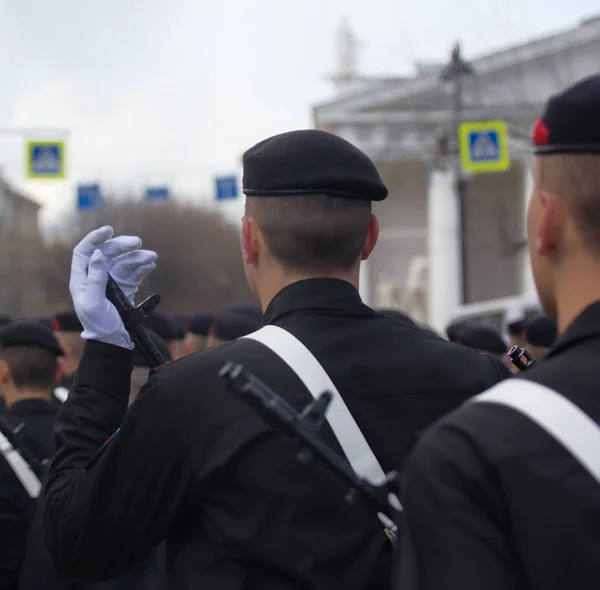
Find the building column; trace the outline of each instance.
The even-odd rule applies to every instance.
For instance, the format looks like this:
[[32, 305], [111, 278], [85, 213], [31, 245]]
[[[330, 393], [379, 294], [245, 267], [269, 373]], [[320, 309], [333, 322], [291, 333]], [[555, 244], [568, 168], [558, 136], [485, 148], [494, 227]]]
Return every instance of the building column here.
[[[521, 285], [522, 294], [528, 296], [537, 297], [537, 294], [530, 263], [528, 248], [524, 247], [521, 251], [520, 256], [520, 263]], [[533, 177], [531, 171], [531, 167], [532, 163], [531, 159], [525, 159], [522, 164], [523, 174], [523, 179], [522, 183], [523, 191], [522, 205], [523, 225], [524, 229], [523, 236], [526, 237], [526, 226], [527, 210], [533, 187]]]
[[461, 234], [459, 208], [455, 187], [455, 174], [451, 171], [436, 171], [431, 174], [428, 195], [428, 323], [436, 330], [442, 333], [453, 318], [461, 302], [461, 267], [460, 244]]

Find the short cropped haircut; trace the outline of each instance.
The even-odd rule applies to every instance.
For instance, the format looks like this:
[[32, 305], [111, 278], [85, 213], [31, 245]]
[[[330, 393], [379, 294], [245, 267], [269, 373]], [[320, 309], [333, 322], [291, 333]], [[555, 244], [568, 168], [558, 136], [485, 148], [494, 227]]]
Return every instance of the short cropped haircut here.
[[58, 366], [56, 355], [45, 349], [37, 346], [20, 346], [16, 347], [8, 347], [0, 350], [0, 360], [4, 360], [7, 364], [10, 370], [11, 378], [16, 388], [20, 389], [27, 388], [38, 390], [49, 390], [54, 383]]
[[559, 154], [539, 157], [539, 176], [540, 188], [551, 192], [564, 199], [581, 233], [584, 243], [590, 251], [600, 257], [600, 155], [581, 155]]
[[264, 236], [267, 246], [274, 258], [290, 271], [320, 273], [350, 270], [359, 260], [367, 233], [371, 217], [371, 202], [368, 200], [344, 198], [318, 194], [282, 197], [248, 197], [246, 203], [246, 215], [255, 219]]

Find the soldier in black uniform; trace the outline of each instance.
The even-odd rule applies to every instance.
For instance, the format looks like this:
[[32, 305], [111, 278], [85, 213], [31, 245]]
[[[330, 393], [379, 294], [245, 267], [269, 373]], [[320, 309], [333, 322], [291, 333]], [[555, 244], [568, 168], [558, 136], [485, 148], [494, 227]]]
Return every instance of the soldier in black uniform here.
[[[51, 402], [51, 392], [59, 371], [57, 360], [62, 351], [51, 330], [36, 321], [19, 321], [9, 324], [0, 330], [0, 385], [3, 390], [7, 407], [3, 415], [12, 429], [17, 432], [27, 450], [39, 462], [51, 457], [54, 451], [53, 428], [57, 408]], [[19, 581], [21, 565], [25, 550], [32, 506], [34, 501], [27, 488], [19, 479], [18, 469], [11, 466], [4, 457], [0, 457], [0, 589], [16, 589]]]
[[207, 343], [208, 348], [218, 346], [226, 342], [229, 342], [250, 334], [259, 328], [260, 324], [256, 319], [242, 314], [227, 310], [221, 310], [214, 313], [211, 327], [210, 328]]
[[[114, 308], [105, 300], [106, 271], [117, 254], [140, 247], [141, 241], [122, 236], [108, 241], [112, 228], [101, 228], [84, 239], [75, 249], [70, 285], [76, 309], [90, 336], [71, 396], [58, 415], [56, 433], [59, 446], [45, 492], [47, 503], [45, 518], [47, 542], [59, 571], [76, 578], [94, 580], [118, 574], [167, 538], [171, 587], [228, 590], [389, 588], [391, 547], [376, 516], [364, 504], [345, 504], [346, 487], [317, 464], [297, 462], [298, 447], [280, 436], [229, 390], [217, 374], [228, 361], [238, 362], [300, 409], [313, 398], [289, 365], [262, 343], [244, 338], [185, 357], [156, 371], [127, 412], [132, 346]], [[509, 375], [498, 361], [431, 335], [417, 327], [382, 316], [361, 302], [358, 290], [360, 261], [368, 258], [377, 241], [378, 225], [370, 206], [388, 195], [373, 163], [361, 152], [339, 137], [320, 131], [297, 131], [270, 138], [250, 149], [244, 156], [244, 190], [248, 198], [242, 230], [242, 246], [247, 278], [265, 310], [263, 324], [290, 332], [312, 352], [332, 379], [385, 472], [398, 468], [415, 433], [468, 398]], [[328, 428], [323, 437], [341, 453], [342, 449]]]
[[83, 328], [74, 311], [64, 311], [56, 314], [53, 319], [52, 326], [54, 334], [60, 345], [64, 353], [60, 361], [62, 372], [61, 378], [53, 392], [53, 402], [60, 405], [65, 401], [72, 386], [75, 373], [82, 357], [85, 342], [81, 336]]
[[528, 351], [538, 360], [543, 360], [548, 355], [555, 344], [558, 336], [558, 327], [554, 320], [543, 315], [540, 315], [535, 317], [528, 319], [525, 325], [525, 345]]
[[183, 344], [184, 354], [191, 354], [203, 350], [207, 347], [207, 343], [214, 316], [213, 312], [205, 311], [197, 314], [190, 319], [187, 326], [187, 332], [184, 337]]
[[409, 589], [563, 590], [599, 588], [600, 582], [600, 398], [598, 394], [600, 366], [600, 76], [594, 76], [551, 98], [544, 114], [533, 131], [537, 157], [533, 168], [534, 186], [527, 221], [530, 256], [537, 289], [545, 313], [558, 322], [560, 337], [544, 362], [499, 385], [442, 420], [422, 437], [406, 464], [404, 500], [407, 527], [403, 536], [398, 588]]

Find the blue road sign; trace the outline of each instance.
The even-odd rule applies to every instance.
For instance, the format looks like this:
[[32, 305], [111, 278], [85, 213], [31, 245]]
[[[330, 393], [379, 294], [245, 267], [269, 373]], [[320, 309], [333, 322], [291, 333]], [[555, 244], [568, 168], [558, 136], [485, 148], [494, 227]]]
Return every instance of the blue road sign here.
[[100, 186], [97, 184], [91, 184], [89, 185], [80, 185], [77, 189], [77, 208], [80, 210], [86, 210], [99, 208], [102, 204], [102, 199]]
[[31, 179], [61, 179], [65, 177], [65, 141], [27, 141], [27, 176]]
[[146, 190], [146, 201], [165, 201], [170, 199], [170, 193], [168, 187], [148, 187]]
[[215, 179], [216, 185], [216, 196], [217, 200], [236, 199], [238, 195], [237, 177], [233, 176], [227, 176], [225, 177], [218, 177]]
[[472, 162], [494, 162], [498, 161], [500, 156], [499, 139], [498, 132], [494, 130], [489, 131], [471, 132], [469, 135], [469, 149]]
[[459, 130], [461, 163], [464, 171], [473, 173], [488, 172], [500, 172], [510, 168], [510, 157], [506, 124], [502, 121], [489, 121], [487, 122], [466, 122], [461, 124]]

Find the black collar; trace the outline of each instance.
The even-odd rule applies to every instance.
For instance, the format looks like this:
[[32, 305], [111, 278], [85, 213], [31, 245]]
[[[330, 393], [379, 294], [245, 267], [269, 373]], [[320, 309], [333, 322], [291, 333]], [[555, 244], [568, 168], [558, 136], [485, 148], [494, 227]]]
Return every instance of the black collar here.
[[326, 310], [339, 312], [343, 314], [360, 315], [374, 315], [375, 311], [363, 304], [357, 289], [347, 281], [331, 278], [317, 278], [302, 280], [291, 284], [282, 289], [273, 299], [267, 308], [264, 315], [262, 325], [272, 324], [283, 316], [301, 310]]
[[574, 319], [562, 335], [558, 339], [549, 356], [553, 356], [561, 352], [577, 343], [587, 339], [600, 337], [600, 301], [590, 305]]
[[20, 400], [11, 405], [6, 411], [7, 415], [12, 415], [16, 417], [29, 417], [34, 414], [56, 414], [57, 410], [50, 402], [43, 399], [33, 398], [35, 399], [26, 399]]

